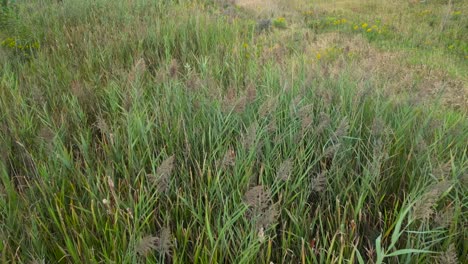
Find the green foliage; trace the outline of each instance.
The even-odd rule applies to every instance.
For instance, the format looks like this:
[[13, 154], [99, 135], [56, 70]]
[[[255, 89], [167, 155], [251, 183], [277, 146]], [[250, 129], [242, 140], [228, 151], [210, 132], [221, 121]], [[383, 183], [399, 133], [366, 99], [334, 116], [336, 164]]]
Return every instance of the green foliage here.
[[24, 24], [22, 18], [16, 5], [12, 2], [5, 1], [0, 11], [0, 26], [2, 30], [0, 33], [0, 46], [10, 51], [10, 54], [17, 59], [24, 60], [30, 59], [40, 47], [39, 41], [34, 37], [27, 25]]
[[[436, 100], [423, 104], [390, 100], [383, 89], [385, 83], [353, 76], [356, 64], [342, 58], [346, 51], [339, 47], [325, 48], [319, 62], [309, 63], [311, 54], [274, 48], [277, 42], [264, 36], [288, 31], [279, 30], [258, 36], [252, 21], [221, 16], [220, 6], [204, 1], [98, 1], [66, 1], [45, 4], [41, 1], [21, 5], [9, 23], [15, 27], [1, 27], [1, 52], [12, 53], [12, 59], [2, 60], [0, 75], [0, 258], [2, 263], [146, 263], [329, 263], [334, 262], [427, 263], [441, 251], [444, 257], [466, 261], [465, 226], [467, 222], [466, 177], [468, 170], [466, 143], [468, 132], [467, 113], [439, 105]], [[347, 32], [352, 32], [351, 24], [340, 17], [329, 21]], [[260, 43], [271, 48], [272, 57], [262, 56]], [[336, 74], [330, 65], [333, 60], [344, 64]], [[28, 60], [20, 59], [19, 52], [35, 51]], [[290, 46], [299, 45], [293, 40], [282, 38]], [[40, 11], [29, 14], [31, 5]]]

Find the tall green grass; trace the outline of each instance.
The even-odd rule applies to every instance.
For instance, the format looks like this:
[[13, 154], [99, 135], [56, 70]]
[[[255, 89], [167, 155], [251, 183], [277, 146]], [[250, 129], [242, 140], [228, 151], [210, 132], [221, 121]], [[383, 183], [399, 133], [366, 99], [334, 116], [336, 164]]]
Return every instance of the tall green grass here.
[[348, 261], [362, 263], [421, 263], [444, 259], [466, 261], [467, 185], [468, 162], [467, 151], [468, 124], [466, 114], [432, 103], [415, 105], [390, 101], [372, 80], [356, 81], [350, 71], [357, 66], [350, 63], [337, 75], [323, 73], [328, 66], [326, 62], [309, 65], [306, 54], [290, 50], [283, 60], [260, 60], [254, 51], [257, 37], [253, 21], [233, 19], [223, 14], [220, 6], [206, 1], [100, 1], [20, 2], [11, 23], [26, 29], [13, 35], [15, 28], [3, 26], [0, 37], [36, 40], [41, 44], [26, 58], [15, 49], [4, 47], [0, 75], [0, 257], [3, 263], [138, 263], [291, 263], [340, 263]]

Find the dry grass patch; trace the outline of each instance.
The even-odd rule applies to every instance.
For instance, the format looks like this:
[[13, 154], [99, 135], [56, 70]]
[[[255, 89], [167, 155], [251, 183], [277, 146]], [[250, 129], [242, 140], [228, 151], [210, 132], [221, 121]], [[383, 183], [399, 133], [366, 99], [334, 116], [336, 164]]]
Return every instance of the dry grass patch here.
[[304, 53], [309, 64], [320, 62], [321, 72], [334, 78], [346, 71], [351, 71], [351, 75], [358, 83], [364, 80], [370, 81], [383, 88], [383, 92], [389, 96], [401, 99], [401, 95], [409, 95], [421, 102], [440, 98], [445, 105], [459, 109], [466, 109], [468, 94], [467, 86], [465, 81], [452, 77], [446, 72], [423, 64], [413, 65], [407, 62], [408, 53], [404, 51], [383, 51], [373, 46], [365, 39], [360, 34], [352, 37], [341, 33], [334, 32], [317, 35], [305, 46]]

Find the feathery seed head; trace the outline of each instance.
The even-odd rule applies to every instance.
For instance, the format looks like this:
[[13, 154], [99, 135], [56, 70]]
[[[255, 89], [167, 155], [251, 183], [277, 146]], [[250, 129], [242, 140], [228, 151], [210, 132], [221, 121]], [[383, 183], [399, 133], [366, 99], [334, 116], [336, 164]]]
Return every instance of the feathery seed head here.
[[292, 173], [293, 166], [293, 162], [292, 159], [287, 159], [281, 163], [277, 171], [277, 178], [281, 180], [285, 181], [289, 180]]
[[275, 132], [277, 129], [277, 123], [275, 118], [273, 118], [269, 123], [267, 127], [267, 131], [271, 133]]
[[128, 80], [130, 83], [134, 81], [143, 74], [146, 70], [146, 64], [143, 58], [141, 58], [137, 60], [130, 71], [128, 75]]
[[159, 241], [159, 238], [154, 236], [149, 235], [144, 237], [137, 243], [137, 244], [135, 249], [136, 253], [142, 256], [146, 257], [153, 251], [157, 249], [157, 245]]
[[329, 115], [323, 112], [322, 111], [319, 115], [319, 119], [320, 121], [319, 125], [318, 125], [316, 130], [317, 134], [321, 134], [324, 132], [326, 128], [328, 128], [331, 122], [330, 117]]
[[335, 132], [335, 136], [338, 140], [347, 135], [348, 134], [349, 126], [350, 128], [347, 118], [343, 118], [340, 123]]
[[416, 220], [426, 220], [430, 218], [434, 212], [433, 208], [436, 204], [441, 194], [451, 187], [451, 182], [442, 181], [432, 186], [431, 189], [427, 192], [419, 199], [416, 202], [413, 206], [413, 215]]
[[247, 129], [247, 130], [243, 136], [242, 144], [245, 149], [249, 150], [253, 147], [254, 147], [257, 135], [257, 129], [258, 125], [257, 122], [253, 122]]
[[377, 137], [381, 136], [385, 133], [386, 127], [385, 123], [381, 118], [377, 117], [375, 118], [374, 118], [371, 130], [371, 134], [375, 137]]
[[314, 106], [313, 104], [309, 104], [300, 108], [298, 112], [298, 116], [302, 119], [306, 117], [310, 117], [313, 112]]
[[170, 254], [172, 246], [172, 235], [170, 229], [166, 227], [164, 227], [161, 231], [159, 237], [159, 241], [157, 249], [160, 253], [160, 254], [164, 254], [166, 255]]
[[236, 154], [234, 150], [235, 149], [229, 148], [226, 152], [223, 158], [222, 165], [225, 167], [230, 167], [235, 165]]
[[102, 134], [106, 134], [110, 132], [109, 126], [107, 124], [105, 120], [102, 116], [98, 116], [95, 124], [96, 126]]
[[255, 211], [257, 212], [261, 212], [265, 210], [268, 206], [271, 200], [271, 194], [269, 190], [263, 186], [262, 185], [258, 185], [258, 186], [253, 187], [249, 190], [246, 193], [244, 197], [244, 202]]
[[265, 241], [265, 237], [264, 228], [262, 227], [260, 227], [257, 236], [258, 234], [258, 238], [261, 244], [262, 243]]
[[171, 174], [173, 170], [174, 166], [175, 157], [176, 156], [172, 155], [165, 160], [161, 163], [157, 170], [157, 175], [160, 177], [169, 177]]
[[262, 104], [259, 109], [258, 112], [259, 117], [264, 118], [276, 109], [277, 105], [278, 102], [277, 97], [271, 97]]
[[136, 246], [135, 251], [141, 256], [147, 257], [151, 252], [156, 251], [162, 255], [166, 255], [171, 252], [172, 244], [172, 236], [169, 228], [165, 227], [160, 232], [159, 236], [148, 235], [144, 237], [138, 242]]
[[261, 212], [259, 216], [256, 224], [258, 228], [267, 228], [274, 224], [277, 220], [279, 214], [278, 209], [276, 204], [274, 204], [270, 206], [263, 212]]
[[252, 83], [251, 83], [247, 86], [246, 93], [246, 98], [248, 103], [251, 103], [255, 101], [257, 95], [257, 91], [255, 85]]
[[155, 185], [158, 192], [167, 193], [169, 189], [170, 185], [170, 177], [174, 169], [175, 157], [176, 156], [172, 155], [162, 162], [160, 166], [158, 168], [156, 172], [156, 175], [152, 174], [147, 174], [147, 177], [150, 182], [154, 185]]
[[446, 251], [441, 253], [440, 255], [436, 257], [436, 263], [441, 264], [455, 264], [459, 263], [458, 260], [456, 249], [454, 243], [450, 244]]
[[303, 117], [301, 121], [301, 134], [304, 135], [307, 129], [312, 125], [313, 121], [312, 117], [309, 115], [307, 115]]
[[110, 176], [107, 176], [108, 185], [110, 190], [113, 191], [115, 188], [114, 182], [111, 178]]
[[176, 78], [179, 73], [179, 69], [180, 67], [178, 61], [176, 59], [172, 59], [169, 68], [169, 76], [172, 78]]
[[445, 163], [440, 165], [438, 168], [434, 169], [433, 174], [438, 180], [441, 180], [449, 178], [452, 168], [452, 164], [451, 160], [450, 160]]
[[326, 180], [327, 171], [325, 170], [316, 175], [312, 180], [312, 190], [318, 193], [321, 192], [326, 189], [327, 179]]
[[323, 155], [327, 158], [332, 158], [338, 151], [341, 146], [341, 143], [336, 143], [331, 145], [325, 149]]
[[443, 227], [444, 228], [448, 227], [452, 223], [454, 215], [455, 215], [455, 210], [453, 206], [449, 206], [442, 210], [443, 211], [436, 212], [434, 219], [434, 223], [439, 227]]

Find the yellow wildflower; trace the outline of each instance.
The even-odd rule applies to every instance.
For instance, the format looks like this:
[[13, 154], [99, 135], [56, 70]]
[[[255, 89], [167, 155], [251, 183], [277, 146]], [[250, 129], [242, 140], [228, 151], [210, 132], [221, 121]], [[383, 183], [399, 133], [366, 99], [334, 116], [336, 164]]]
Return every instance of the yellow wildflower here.
[[367, 23], [363, 23], [362, 26], [363, 30], [364, 29], [368, 27], [368, 24]]
[[356, 24], [353, 28], [354, 30], [358, 30], [359, 28], [358, 24], [357, 26]]
[[367, 32], [369, 33], [372, 32], [372, 28], [368, 28], [370, 29], [367, 29], [366, 33]]
[[318, 52], [317, 51], [316, 57], [319, 61], [321, 58], [321, 54]]

